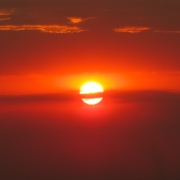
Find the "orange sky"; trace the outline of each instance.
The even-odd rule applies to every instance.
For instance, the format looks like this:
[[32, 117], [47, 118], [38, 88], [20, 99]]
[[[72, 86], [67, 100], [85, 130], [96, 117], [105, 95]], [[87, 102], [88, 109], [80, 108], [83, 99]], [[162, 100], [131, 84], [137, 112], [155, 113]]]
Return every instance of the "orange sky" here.
[[130, 73], [124, 73], [120, 74], [116, 73], [105, 73], [83, 74], [72, 74], [64, 76], [41, 75], [37, 75], [7, 76], [1, 77], [1, 84], [3, 84], [0, 90], [0, 95], [10, 95], [33, 94], [37, 94], [56, 93], [60, 93], [71, 90], [79, 90], [84, 83], [88, 81], [94, 81], [98, 82], [103, 86], [105, 91], [108, 90], [159, 90], [172, 91], [179, 92], [180, 90], [179, 86], [180, 74], [173, 72], [164, 72], [160, 73], [154, 72], [150, 72], [146, 73], [142, 72], [132, 72]]
[[55, 93], [67, 90], [79, 89], [84, 82], [91, 80], [98, 81], [103, 85], [105, 89], [131, 89], [152, 89], [176, 91], [180, 91], [180, 56], [179, 52], [180, 44], [180, 25], [179, 21], [180, 15], [179, 8], [180, 2], [167, 0], [163, 3], [159, 0], [155, 1], [149, 0], [145, 1], [139, 0], [122, 0], [118, 1], [114, 0], [109, 1], [95, 0], [76, 1], [70, 0], [59, 2], [55, 0], [49, 1], [9, 0], [2, 0], [2, 6], [0, 6], [0, 85], [0, 94], [23, 94], [46, 93]]

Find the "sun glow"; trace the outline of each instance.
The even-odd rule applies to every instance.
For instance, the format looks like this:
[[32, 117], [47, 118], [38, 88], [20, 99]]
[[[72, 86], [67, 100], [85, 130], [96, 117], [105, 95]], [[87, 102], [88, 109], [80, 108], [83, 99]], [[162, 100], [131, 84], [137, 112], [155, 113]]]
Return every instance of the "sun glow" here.
[[[81, 95], [92, 95], [98, 93], [102, 93], [103, 91], [103, 89], [101, 85], [97, 83], [93, 82], [89, 82], [85, 84], [81, 87], [80, 92]], [[89, 105], [93, 105], [97, 104], [103, 99], [102, 97], [94, 98], [93, 97], [89, 98], [88, 97], [86, 98], [82, 98], [82, 101]]]

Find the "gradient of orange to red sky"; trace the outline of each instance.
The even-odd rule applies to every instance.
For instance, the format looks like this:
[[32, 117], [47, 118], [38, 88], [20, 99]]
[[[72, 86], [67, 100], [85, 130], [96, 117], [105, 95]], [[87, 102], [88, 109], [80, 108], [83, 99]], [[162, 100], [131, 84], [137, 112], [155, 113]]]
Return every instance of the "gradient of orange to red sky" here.
[[180, 13], [179, 8], [180, 4], [180, 0], [125, 0], [63, 0], [59, 1], [55, 0], [1, 0], [0, 9], [0, 94], [17, 94], [56, 93], [67, 90], [78, 90], [83, 83], [87, 81], [98, 81], [106, 89], [130, 90], [137, 89], [152, 89], [176, 91], [180, 91], [180, 55], [179, 51], [180, 43]]

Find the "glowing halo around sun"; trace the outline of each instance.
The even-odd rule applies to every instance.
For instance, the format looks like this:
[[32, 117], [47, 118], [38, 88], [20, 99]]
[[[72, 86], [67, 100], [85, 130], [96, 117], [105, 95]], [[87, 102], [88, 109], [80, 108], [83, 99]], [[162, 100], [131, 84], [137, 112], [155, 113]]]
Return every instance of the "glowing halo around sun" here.
[[[80, 92], [81, 95], [89, 95], [95, 93], [102, 93], [104, 91], [101, 85], [95, 82], [89, 82], [85, 84], [81, 87]], [[101, 97], [97, 97], [99, 98], [82, 98], [82, 101], [87, 104], [89, 105], [93, 105], [97, 104], [101, 101], [102, 101], [103, 98]]]

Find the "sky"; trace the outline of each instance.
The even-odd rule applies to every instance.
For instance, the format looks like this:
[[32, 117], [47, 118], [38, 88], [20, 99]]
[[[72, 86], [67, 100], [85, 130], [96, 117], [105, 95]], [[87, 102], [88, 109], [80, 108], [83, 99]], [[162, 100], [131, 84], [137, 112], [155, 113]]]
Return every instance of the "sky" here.
[[[0, 158], [0, 179], [32, 179], [36, 180], [65, 179], [90, 180], [94, 179], [111, 180], [123, 179], [154, 180], [175, 180], [180, 179], [180, 148], [179, 144], [180, 134], [180, 92], [180, 64], [180, 55], [179, 51], [180, 45], [180, 0], [0, 0]], [[81, 85], [88, 81], [97, 81], [104, 87], [103, 100], [95, 106], [90, 106], [81, 101], [84, 96], [78, 95]]]
[[180, 0], [77, 0], [1, 0], [0, 5], [0, 80], [1, 87], [0, 92], [1, 95], [17, 94], [56, 93], [66, 90], [78, 90], [83, 83], [87, 81], [97, 81], [102, 84], [105, 89], [131, 90], [136, 89], [147, 89], [171, 91], [180, 91], [180, 56], [179, 52], [180, 42], [180, 13], [179, 8], [180, 4]]

